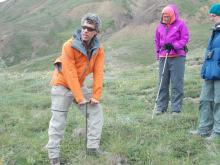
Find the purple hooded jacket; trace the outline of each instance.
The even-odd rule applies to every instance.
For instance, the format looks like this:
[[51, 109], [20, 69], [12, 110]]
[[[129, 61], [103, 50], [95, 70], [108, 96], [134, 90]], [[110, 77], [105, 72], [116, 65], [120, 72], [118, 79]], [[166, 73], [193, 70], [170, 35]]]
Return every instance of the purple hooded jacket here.
[[171, 4], [167, 6], [171, 7], [174, 11], [175, 15], [175, 20], [169, 27], [161, 22], [157, 27], [156, 29], [155, 40], [156, 55], [156, 59], [158, 59], [161, 57], [165, 57], [166, 53], [167, 53], [166, 50], [164, 50], [163, 46], [168, 43], [171, 43], [174, 47], [175, 50], [171, 50], [170, 54], [169, 52], [169, 57], [173, 55], [176, 56], [186, 56], [186, 52], [183, 50], [189, 40], [189, 34], [188, 29], [185, 24], [179, 17], [179, 13], [176, 6], [177, 5]]

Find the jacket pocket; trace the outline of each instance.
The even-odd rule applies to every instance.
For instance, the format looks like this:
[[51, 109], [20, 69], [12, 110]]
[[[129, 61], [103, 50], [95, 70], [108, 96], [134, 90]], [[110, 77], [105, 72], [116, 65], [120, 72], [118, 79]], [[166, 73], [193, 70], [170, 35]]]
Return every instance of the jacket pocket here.
[[201, 75], [203, 79], [208, 80], [220, 80], [220, 61], [205, 61], [202, 67]]

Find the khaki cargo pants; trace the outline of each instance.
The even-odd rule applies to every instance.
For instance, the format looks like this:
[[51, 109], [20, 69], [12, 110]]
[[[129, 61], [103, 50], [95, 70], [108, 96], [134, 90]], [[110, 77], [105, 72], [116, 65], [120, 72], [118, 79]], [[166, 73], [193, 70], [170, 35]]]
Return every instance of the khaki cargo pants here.
[[[67, 114], [70, 107], [73, 102], [73, 98], [72, 94], [70, 90], [62, 86], [53, 86], [51, 90], [51, 97], [52, 103], [51, 108], [52, 116], [49, 124], [49, 128], [48, 132], [49, 138], [48, 144], [46, 146], [48, 153], [49, 159], [59, 157], [59, 153], [60, 151], [59, 147], [60, 145], [60, 141], [63, 139], [65, 126], [66, 124]], [[88, 125], [87, 144], [87, 148], [99, 148], [103, 123], [103, 111], [101, 105], [99, 104], [94, 105], [88, 104]], [[90, 98], [91, 94], [90, 90], [86, 87], [83, 87], [82, 90], [84, 95], [86, 99]], [[80, 106], [76, 105], [80, 111], [81, 111], [84, 116], [86, 115], [86, 109], [85, 105]]]

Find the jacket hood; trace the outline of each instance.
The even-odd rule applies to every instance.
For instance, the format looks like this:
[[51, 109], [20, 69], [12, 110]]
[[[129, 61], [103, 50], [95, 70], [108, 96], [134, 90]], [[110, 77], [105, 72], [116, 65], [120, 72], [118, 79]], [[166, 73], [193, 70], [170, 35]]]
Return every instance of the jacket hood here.
[[[73, 40], [72, 47], [78, 50], [88, 57], [88, 54], [81, 39], [81, 30], [79, 29], [75, 31], [73, 35], [74, 40], [73, 38]], [[100, 46], [100, 43], [97, 37], [95, 36], [91, 41], [91, 51], [93, 56], [97, 51], [97, 50]]]
[[[174, 14], [174, 15], [171, 19], [171, 24], [177, 20], [179, 19], [179, 12], [176, 5], [174, 4], [171, 4], [167, 5], [167, 6], [163, 8], [162, 13], [162, 17], [163, 17], [163, 12], [168, 11], [170, 13], [172, 12], [168, 10], [171, 8], [173, 10]], [[163, 18], [161, 18], [162, 21]]]
[[166, 5], [170, 7], [174, 10], [175, 16], [175, 20], [178, 20], [179, 18], [179, 12], [176, 5], [174, 4], [168, 4], [170, 5]]

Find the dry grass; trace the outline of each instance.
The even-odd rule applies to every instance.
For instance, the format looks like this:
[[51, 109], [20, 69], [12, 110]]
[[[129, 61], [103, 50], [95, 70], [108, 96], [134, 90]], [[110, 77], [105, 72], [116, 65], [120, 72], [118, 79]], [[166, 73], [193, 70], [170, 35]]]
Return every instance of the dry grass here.
[[129, 25], [115, 33], [108, 39], [108, 42], [112, 42], [119, 41], [123, 39], [126, 40], [126, 38], [136, 38], [141, 37], [141, 38], [145, 37], [146, 39], [147, 29], [147, 25], [145, 24], [139, 25], [133, 24], [131, 24]]
[[123, 14], [123, 9], [115, 4], [111, 1], [104, 1], [102, 2], [93, 2], [85, 4], [75, 7], [68, 13], [67, 12], [67, 16], [69, 16], [73, 18], [81, 18], [85, 13], [90, 12], [94, 12], [101, 16], [105, 18], [105, 17], [109, 18], [109, 17], [117, 19], [120, 19], [120, 17], [118, 18], [119, 15]]

